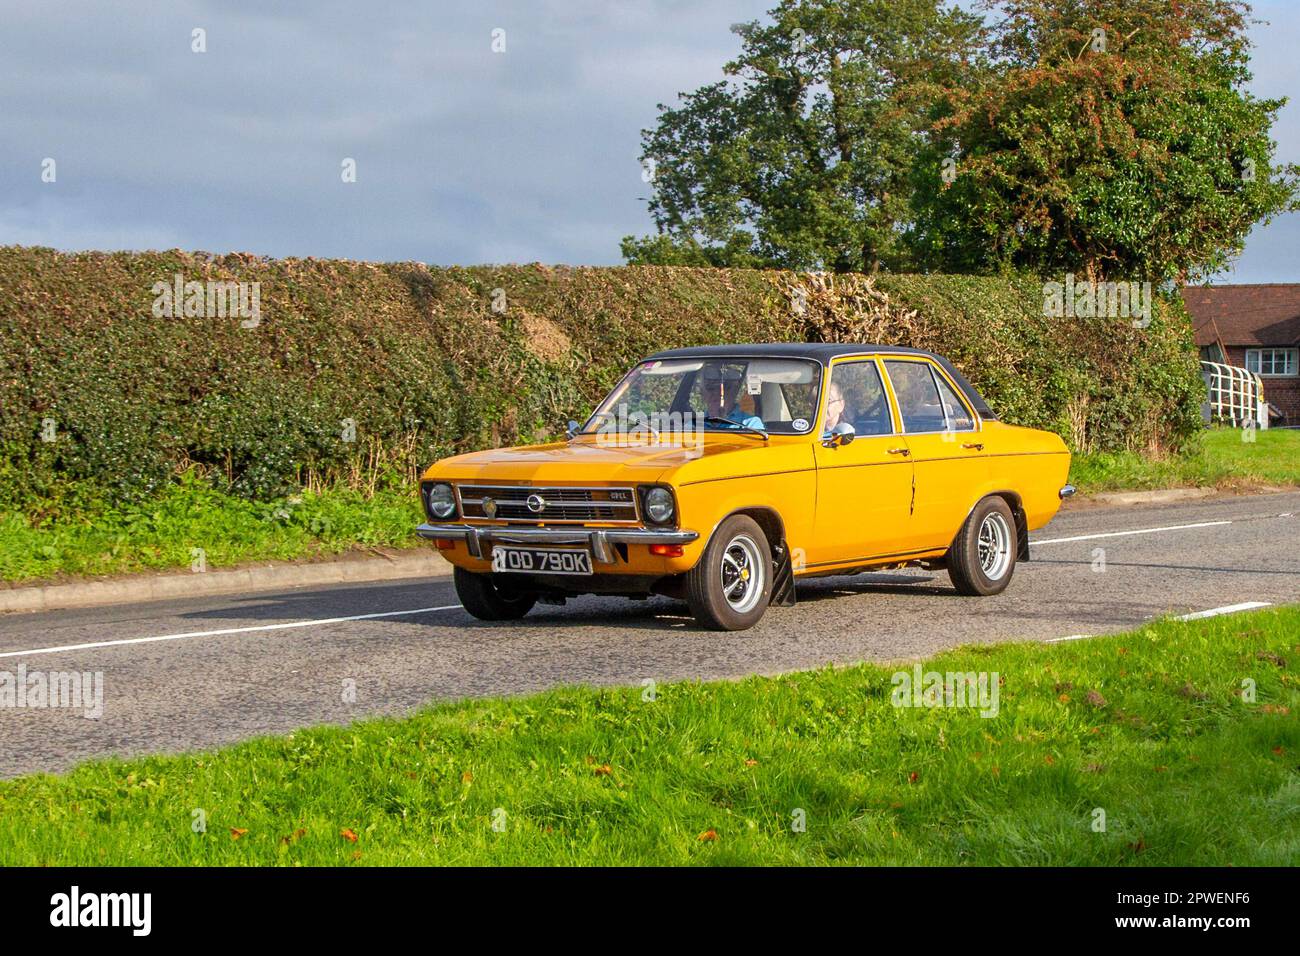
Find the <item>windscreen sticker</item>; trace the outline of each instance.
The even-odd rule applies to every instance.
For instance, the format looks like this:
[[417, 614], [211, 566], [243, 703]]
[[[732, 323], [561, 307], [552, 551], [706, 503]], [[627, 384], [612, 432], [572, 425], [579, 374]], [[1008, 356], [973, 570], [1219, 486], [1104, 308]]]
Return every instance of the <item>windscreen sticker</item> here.
[[747, 391], [749, 395], [757, 395], [761, 394], [763, 382], [761, 376], [757, 374], [749, 374], [747, 377]]
[[809, 426], [809, 422], [803, 418], [797, 418], [792, 422], [792, 426], [795, 430], [800, 432], [808, 430]]

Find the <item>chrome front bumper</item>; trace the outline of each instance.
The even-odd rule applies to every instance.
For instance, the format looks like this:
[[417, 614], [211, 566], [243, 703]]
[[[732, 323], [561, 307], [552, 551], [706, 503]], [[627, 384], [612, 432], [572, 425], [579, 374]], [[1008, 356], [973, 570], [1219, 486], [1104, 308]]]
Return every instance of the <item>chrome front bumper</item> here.
[[589, 547], [596, 562], [611, 565], [615, 560], [614, 544], [687, 544], [699, 538], [698, 532], [689, 530], [653, 530], [633, 528], [587, 528], [494, 526], [448, 525], [423, 523], [417, 527], [417, 535], [427, 539], [441, 539], [466, 540], [468, 550], [473, 557], [483, 559], [483, 542], [493, 542], [528, 545], [581, 545]]
[[1074, 486], [1070, 484], [1066, 484], [1058, 492], [1060, 498], [1063, 500], [1072, 496], [1075, 494], [1076, 490]]

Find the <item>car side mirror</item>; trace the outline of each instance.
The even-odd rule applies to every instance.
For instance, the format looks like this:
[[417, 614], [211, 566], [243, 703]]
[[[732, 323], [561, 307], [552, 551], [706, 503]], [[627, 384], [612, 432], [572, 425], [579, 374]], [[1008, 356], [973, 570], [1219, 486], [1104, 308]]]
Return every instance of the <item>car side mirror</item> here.
[[572, 440], [580, 432], [581, 426], [576, 420], [569, 419], [565, 431], [565, 436], [567, 440]]
[[835, 447], [851, 443], [856, 437], [854, 426], [846, 422], [841, 422], [833, 427], [831, 431], [822, 436], [823, 444], [827, 447]]

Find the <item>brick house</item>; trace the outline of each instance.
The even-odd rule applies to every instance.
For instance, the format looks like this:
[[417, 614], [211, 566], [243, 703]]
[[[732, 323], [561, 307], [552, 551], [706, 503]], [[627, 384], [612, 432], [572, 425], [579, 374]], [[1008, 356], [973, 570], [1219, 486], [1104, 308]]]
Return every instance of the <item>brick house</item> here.
[[1262, 375], [1265, 399], [1272, 407], [1275, 425], [1300, 426], [1300, 283], [1247, 285], [1187, 286], [1180, 291], [1191, 318], [1202, 359], [1242, 367]]

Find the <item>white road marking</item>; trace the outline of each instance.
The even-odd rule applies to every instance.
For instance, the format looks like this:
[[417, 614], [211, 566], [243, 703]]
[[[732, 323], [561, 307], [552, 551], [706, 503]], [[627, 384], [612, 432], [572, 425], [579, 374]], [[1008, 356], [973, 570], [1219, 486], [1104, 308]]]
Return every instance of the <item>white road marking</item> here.
[[[1172, 619], [1179, 621], [1191, 621], [1266, 607], [1272, 606], [1271, 602], [1246, 602], [1238, 604], [1220, 607], [1176, 617]], [[1057, 643], [1088, 639], [1096, 635], [1078, 634], [1044, 640], [1044, 643]]]
[[1191, 621], [1266, 607], [1272, 606], [1270, 602], [1246, 602], [1233, 605], [1224, 606], [1180, 616], [1174, 619], [1181, 621]]
[[200, 637], [228, 635], [261, 631], [272, 631], [346, 622], [400, 616], [407, 616], [433, 612], [460, 609], [462, 604], [399, 611], [383, 612], [349, 616], [263, 625], [178, 633], [165, 635], [40, 648], [0, 653], [0, 658], [6, 658], [129, 645], [169, 641]]
[[1037, 546], [1124, 536], [1138, 535], [1228, 525], [1234, 523], [1229, 520], [1216, 521], [1124, 531], [1083, 535], [1056, 539], [1038, 540], [1030, 540], [1030, 546]]

